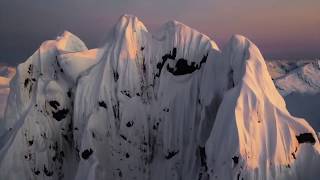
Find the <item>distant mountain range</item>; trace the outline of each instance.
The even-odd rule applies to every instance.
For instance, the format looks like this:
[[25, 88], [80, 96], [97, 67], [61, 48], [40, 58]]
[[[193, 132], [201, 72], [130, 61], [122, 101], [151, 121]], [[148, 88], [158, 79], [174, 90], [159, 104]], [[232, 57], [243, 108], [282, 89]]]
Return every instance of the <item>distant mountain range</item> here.
[[15, 68], [2, 65], [0, 65], [0, 120], [3, 116], [3, 114], [5, 110], [7, 97], [9, 93], [9, 83], [11, 79], [12, 79], [15, 74]]
[[303, 60], [294, 62], [290, 61], [281, 60], [279, 61], [272, 61], [267, 63], [270, 74], [274, 80], [275, 85], [279, 91], [284, 97], [289, 112], [295, 116], [305, 118], [316, 130], [320, 132], [320, 112], [317, 107], [320, 107], [320, 60]]

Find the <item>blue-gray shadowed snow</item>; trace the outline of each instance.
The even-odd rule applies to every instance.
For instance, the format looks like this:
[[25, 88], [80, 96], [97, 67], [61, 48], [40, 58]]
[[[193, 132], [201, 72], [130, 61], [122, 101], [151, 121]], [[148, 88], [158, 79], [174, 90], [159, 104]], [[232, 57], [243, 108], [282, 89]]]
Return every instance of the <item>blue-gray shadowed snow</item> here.
[[314, 94], [313, 94], [291, 93], [285, 97], [286, 104], [289, 111], [292, 115], [297, 117], [301, 117], [307, 120], [312, 126], [316, 131], [320, 132], [320, 113], [319, 109], [320, 105], [320, 93]]
[[133, 16], [125, 15], [119, 21], [111, 32], [104, 46], [96, 49], [88, 50], [83, 42], [71, 33], [66, 32], [56, 39], [44, 42], [36, 52], [24, 63], [20, 64], [10, 86], [11, 90], [5, 115], [0, 127], [0, 177], [8, 180], [23, 179], [74, 179], [78, 180], [107, 179], [143, 179], [147, 180], [180, 179], [186, 180], [229, 179], [310, 179], [320, 176], [318, 169], [320, 162], [320, 145], [315, 131], [305, 120], [291, 116], [287, 110], [284, 100], [277, 90], [268, 72], [266, 64], [258, 48], [248, 39], [239, 35], [234, 35], [221, 51], [213, 40], [184, 24], [174, 21], [164, 24], [157, 33], [151, 34], [139, 19]]

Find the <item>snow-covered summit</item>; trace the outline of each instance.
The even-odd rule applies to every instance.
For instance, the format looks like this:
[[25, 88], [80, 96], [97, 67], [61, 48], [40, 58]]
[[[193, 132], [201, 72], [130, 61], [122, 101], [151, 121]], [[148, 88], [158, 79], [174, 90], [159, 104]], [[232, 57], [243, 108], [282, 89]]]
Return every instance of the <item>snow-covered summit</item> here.
[[65, 74], [64, 66], [59, 61], [58, 56], [64, 53], [68, 53], [76, 51], [86, 51], [87, 49], [82, 41], [71, 33], [65, 32], [63, 35], [55, 40], [50, 40], [42, 43], [39, 49], [28, 59], [17, 67], [17, 71], [15, 76], [10, 84], [10, 92], [4, 118], [0, 123], [0, 158], [0, 177], [6, 179], [60, 179], [63, 177], [67, 179], [73, 178], [73, 174], [69, 170], [75, 167], [74, 149], [72, 147], [72, 114], [72, 105], [73, 89], [74, 85]]
[[[249, 39], [236, 34], [222, 50], [207, 36], [179, 22], [172, 21], [165, 24], [154, 34], [150, 34], [147, 29], [137, 17], [125, 14], [114, 27], [103, 47], [89, 51], [80, 39], [70, 33], [66, 33], [56, 40], [44, 42], [37, 52], [25, 62], [19, 66], [11, 87], [8, 108], [1, 126], [0, 155], [0, 177], [7, 179], [121, 179], [150, 179], [155, 180], [170, 179], [199, 180], [216, 179], [289, 179], [310, 178], [319, 176], [319, 141], [315, 132], [306, 121], [291, 116], [286, 109], [285, 102], [276, 89], [269, 74], [264, 60], [258, 48]], [[15, 173], [10, 172], [15, 167]]]
[[[304, 120], [292, 117], [287, 110], [283, 99], [277, 91], [267, 70], [266, 64], [257, 47], [250, 41], [242, 37], [238, 37], [231, 41], [223, 51], [227, 54], [224, 60], [239, 63], [236, 67], [243, 67], [244, 72], [239, 83], [235, 83], [235, 87], [225, 92], [224, 97], [218, 111], [211, 134], [206, 144], [208, 163], [213, 172], [210, 177], [223, 177], [226, 179], [298, 179], [301, 177], [308, 179], [313, 179], [316, 173], [316, 167], [319, 162], [319, 145], [312, 143], [317, 140], [315, 132]], [[301, 138], [311, 137], [310, 141], [314, 146], [304, 145], [305, 141], [301, 141]], [[231, 165], [226, 163], [228, 159], [227, 155], [233, 154]], [[308, 168], [304, 167], [305, 159], [313, 159], [308, 162]], [[306, 151], [310, 152], [302, 156]], [[300, 158], [295, 154], [301, 154]]]

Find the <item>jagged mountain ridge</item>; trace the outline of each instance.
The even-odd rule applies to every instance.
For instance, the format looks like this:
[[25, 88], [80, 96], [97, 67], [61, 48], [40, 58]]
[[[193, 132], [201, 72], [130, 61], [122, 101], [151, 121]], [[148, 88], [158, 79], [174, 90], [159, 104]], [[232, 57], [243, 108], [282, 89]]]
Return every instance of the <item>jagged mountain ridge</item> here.
[[272, 77], [274, 80], [276, 86], [279, 90], [281, 94], [285, 96], [290, 94], [294, 92], [312, 94], [318, 93], [320, 89], [320, 80], [319, 82], [320, 77], [319, 73], [320, 69], [319, 60], [315, 60], [291, 62], [285, 61], [272, 61], [267, 63]]
[[[36, 53], [17, 68], [17, 74], [12, 84], [8, 107], [1, 127], [5, 128], [1, 136], [0, 176], [10, 180], [23, 177], [34, 179], [227, 179], [272, 179], [285, 178], [298, 179], [302, 177], [311, 178], [317, 175], [316, 167], [319, 162], [319, 142], [313, 129], [303, 120], [292, 117], [286, 109], [284, 101], [273, 84], [263, 58], [258, 49], [251, 41], [241, 36], [234, 36], [222, 51], [210, 38], [176, 21], [166, 23], [155, 36], [149, 33], [143, 23], [133, 16], [124, 15], [110, 34], [104, 47], [89, 51], [80, 39], [67, 32], [58, 39], [44, 43]], [[18, 170], [14, 174], [9, 171], [13, 166]]]
[[283, 61], [273, 61], [268, 63], [270, 72], [274, 75], [274, 81], [277, 88], [284, 98], [288, 109], [294, 116], [306, 118], [316, 131], [320, 132], [320, 122], [319, 120], [320, 114], [317, 108], [314, 107], [320, 107], [320, 71], [319, 60], [309, 60], [307, 61], [289, 62]]

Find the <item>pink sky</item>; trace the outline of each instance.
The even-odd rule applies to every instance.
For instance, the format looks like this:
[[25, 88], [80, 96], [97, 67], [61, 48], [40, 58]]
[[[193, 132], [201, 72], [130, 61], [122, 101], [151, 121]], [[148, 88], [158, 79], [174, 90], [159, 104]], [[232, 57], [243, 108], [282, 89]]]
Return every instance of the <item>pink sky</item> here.
[[234, 34], [241, 34], [246, 36], [258, 45], [263, 54], [267, 58], [282, 59], [320, 58], [320, 0], [314, 0], [211, 0], [106, 0], [67, 0], [44, 1], [40, 0], [29, 1], [13, 0], [0, 1], [0, 47], [0, 63], [17, 64], [32, 54], [44, 40], [51, 39], [65, 30], [69, 30], [80, 37], [90, 47], [96, 47], [103, 44], [103, 39], [122, 14], [133, 14], [139, 17], [145, 24], [149, 30], [153, 31], [164, 23], [170, 20], [178, 20], [206, 34], [218, 43], [220, 47]]

